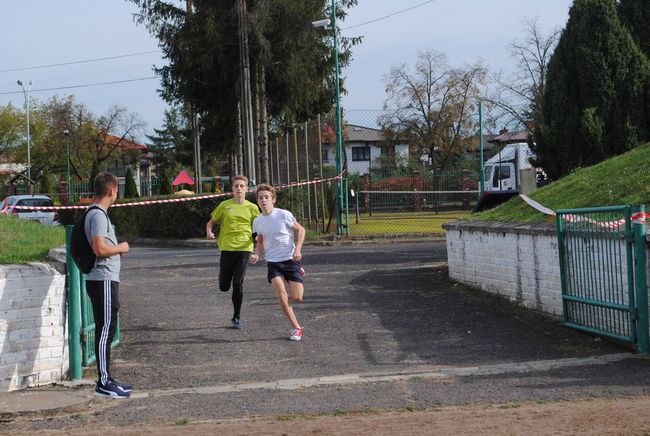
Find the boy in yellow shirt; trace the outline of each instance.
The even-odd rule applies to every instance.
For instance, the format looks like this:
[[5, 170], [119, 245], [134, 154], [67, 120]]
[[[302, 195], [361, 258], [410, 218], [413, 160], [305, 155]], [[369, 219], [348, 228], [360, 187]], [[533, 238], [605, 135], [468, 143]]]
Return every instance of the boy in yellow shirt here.
[[248, 178], [242, 175], [238, 175], [233, 178], [233, 198], [220, 203], [211, 214], [211, 218], [206, 225], [206, 235], [209, 240], [216, 239], [212, 230], [215, 224], [220, 223], [219, 233], [217, 241], [218, 247], [221, 252], [219, 271], [219, 287], [222, 292], [227, 292], [232, 284], [233, 291], [232, 296], [234, 311], [232, 322], [233, 329], [242, 329], [240, 314], [243, 298], [243, 285], [247, 264], [254, 248], [252, 233], [252, 224], [254, 220], [260, 213], [259, 208], [253, 203], [245, 199], [245, 195], [248, 189]]

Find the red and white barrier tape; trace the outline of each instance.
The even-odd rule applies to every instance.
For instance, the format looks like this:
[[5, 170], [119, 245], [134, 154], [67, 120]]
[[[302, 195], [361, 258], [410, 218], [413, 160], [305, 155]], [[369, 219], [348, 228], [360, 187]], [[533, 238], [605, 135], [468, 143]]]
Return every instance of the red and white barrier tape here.
[[[578, 222], [586, 222], [594, 225], [598, 227], [609, 229], [617, 229], [625, 225], [626, 220], [624, 218], [619, 220], [603, 222], [600, 222], [591, 218], [586, 217], [572, 214], [565, 214], [567, 215], [562, 215], [562, 219], [566, 221], [575, 223]], [[631, 219], [632, 223], [644, 224], [645, 226], [647, 214], [644, 212], [636, 212], [631, 215]]]
[[[613, 229], [624, 225], [626, 220], [622, 219], [613, 221], [604, 222], [600, 222], [591, 218], [573, 214], [562, 215], [562, 219], [569, 222], [587, 222], [603, 228], [609, 228]], [[528, 204], [532, 207], [541, 212], [554, 217], [557, 213], [543, 206], [539, 203], [522, 194], [520, 197]], [[650, 214], [643, 212], [636, 212], [631, 215], [631, 219], [633, 223], [646, 224], [646, 217], [650, 216]]]
[[[141, 206], [155, 204], [177, 203], [209, 199], [233, 195], [232, 192], [217, 194], [210, 194], [195, 196], [185, 196], [177, 198], [173, 198], [156, 200], [147, 200], [124, 203], [117, 203], [112, 205], [112, 207], [118, 207]], [[75, 205], [71, 206], [13, 206], [13, 208], [23, 210], [45, 210], [49, 211], [56, 210], [65, 210], [86, 209], [89, 205]], [[328, 182], [341, 179], [343, 172], [337, 176], [331, 178], [320, 180], [302, 182], [298, 182], [275, 186], [276, 189], [282, 189]], [[5, 207], [0, 213], [8, 214], [8, 207]], [[249, 192], [256, 192], [252, 188]]]

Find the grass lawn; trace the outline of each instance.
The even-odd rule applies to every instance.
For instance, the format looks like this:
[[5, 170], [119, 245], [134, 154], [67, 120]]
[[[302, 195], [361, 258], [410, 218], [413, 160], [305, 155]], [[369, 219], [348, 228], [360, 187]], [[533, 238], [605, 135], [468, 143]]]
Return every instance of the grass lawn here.
[[0, 264], [22, 264], [34, 261], [42, 261], [46, 256], [50, 249], [65, 244], [65, 231], [63, 227], [59, 226], [52, 226], [4, 215], [0, 215]]
[[466, 219], [469, 217], [469, 211], [455, 211], [453, 212], [441, 212], [437, 214], [430, 212], [402, 212], [390, 213], [386, 212], [378, 213], [373, 213], [372, 217], [366, 214], [361, 214], [359, 218], [359, 223], [356, 223], [356, 218], [352, 213], [350, 216], [350, 236], [367, 236], [416, 234], [420, 235], [427, 234], [443, 235], [445, 231], [441, 226], [450, 221]]

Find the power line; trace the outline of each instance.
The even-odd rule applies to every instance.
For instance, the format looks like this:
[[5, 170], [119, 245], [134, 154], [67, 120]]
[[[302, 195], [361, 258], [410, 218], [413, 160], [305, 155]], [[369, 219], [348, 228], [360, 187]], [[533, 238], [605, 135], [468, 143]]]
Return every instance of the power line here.
[[[107, 82], [93, 83], [88, 84], [67, 86], [61, 87], [48, 88], [38, 89], [32, 89], [29, 93], [60, 90], [98, 86], [115, 84], [132, 82], [156, 79], [158, 76], [151, 76], [145, 77], [132, 79], [128, 79], [116, 81]], [[22, 94], [22, 91], [14, 91], [10, 92], [4, 92], [0, 93], [0, 95]]]
[[394, 16], [414, 9], [434, 1], [436, 0], [428, 0], [413, 6], [393, 13], [382, 17], [365, 22], [340, 29], [342, 30], [346, 30], [362, 26], [383, 20]]
[[15, 68], [10, 69], [0, 70], [0, 73], [20, 71], [37, 69], [41, 69], [55, 67], [94, 62], [108, 60], [130, 57], [138, 56], [155, 53], [160, 53], [160, 50], [154, 50], [152, 51], [142, 52], [130, 54], [99, 58], [83, 60], [61, 63], [44, 65], [27, 67]]

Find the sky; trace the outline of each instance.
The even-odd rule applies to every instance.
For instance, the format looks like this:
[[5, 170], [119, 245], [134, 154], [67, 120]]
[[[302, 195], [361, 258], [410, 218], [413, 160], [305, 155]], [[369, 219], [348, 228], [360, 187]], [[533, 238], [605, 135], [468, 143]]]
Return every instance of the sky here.
[[[26, 90], [32, 80], [30, 96], [42, 102], [55, 95], [62, 97], [72, 94], [96, 115], [106, 114], [113, 105], [122, 106], [140, 115], [146, 123], [148, 133], [161, 126], [166, 105], [158, 95], [159, 80], [153, 77], [152, 67], [165, 65], [156, 42], [145, 27], [134, 22], [135, 5], [124, 0], [25, 0], [3, 2], [0, 18], [0, 38], [3, 42], [0, 66], [0, 105], [12, 104], [24, 108], [25, 97], [22, 89], [16, 82], [21, 79]], [[342, 71], [348, 93], [342, 96], [342, 104], [350, 122], [371, 123], [385, 101], [384, 78], [392, 66], [401, 64], [414, 65], [419, 51], [430, 49], [444, 53], [453, 67], [470, 64], [482, 59], [491, 72], [510, 69], [509, 44], [525, 35], [524, 18], [536, 18], [542, 31], [547, 33], [566, 24], [571, 0], [359, 0], [359, 5], [350, 10], [345, 21], [339, 23], [343, 36], [363, 36], [363, 43], [354, 48], [352, 64]]]

